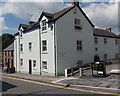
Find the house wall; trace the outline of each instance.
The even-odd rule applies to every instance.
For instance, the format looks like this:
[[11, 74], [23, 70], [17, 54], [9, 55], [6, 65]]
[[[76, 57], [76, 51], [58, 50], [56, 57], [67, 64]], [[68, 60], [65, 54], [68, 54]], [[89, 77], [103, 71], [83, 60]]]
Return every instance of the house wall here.
[[15, 36], [14, 45], [14, 63], [15, 71], [18, 72], [19, 72], [20, 68], [19, 65], [20, 67], [19, 57], [20, 59], [19, 48], [19, 36], [17, 36], [19, 35]]
[[[40, 43], [39, 39], [40, 41], [39, 36], [39, 29], [38, 28], [33, 30], [32, 30], [25, 33], [23, 33], [22, 39], [20, 36], [20, 44], [23, 44], [23, 52], [20, 52], [20, 59], [23, 59], [23, 66], [20, 66], [20, 72], [23, 73], [29, 73], [29, 66], [30, 68], [29, 64], [29, 60], [31, 60], [32, 66], [31, 65], [32, 69], [32, 74], [40, 74]], [[32, 44], [32, 48], [33, 49], [29, 50], [29, 45], [30, 41]], [[33, 67], [33, 60], [36, 60], [36, 67]]]
[[118, 39], [118, 58], [120, 58], [120, 39]]
[[[45, 31], [43, 32], [41, 27], [41, 70], [42, 68], [41, 72], [42, 70], [42, 75], [56, 76], [55, 75], [55, 60], [54, 56], [55, 58], [54, 53], [55, 55], [54, 50], [54, 24], [53, 23], [48, 25], [48, 22], [47, 24], [47, 31]], [[43, 40], [47, 40], [47, 51], [45, 52], [42, 51], [42, 42]], [[42, 65], [43, 67], [42, 61], [47, 61], [47, 70], [43, 70], [43, 69]], [[48, 21], [48, 20], [44, 15], [43, 18], [41, 20], [40, 24], [43, 22], [41, 21], [46, 19]], [[52, 31], [50, 25], [53, 25], [53, 29]]]
[[[115, 59], [116, 52], [117, 54], [118, 52], [118, 47], [119, 46], [115, 45], [115, 38], [107, 38], [107, 42], [108, 42], [105, 46], [104, 41], [104, 37], [98, 37], [98, 45], [95, 45], [94, 40], [93, 32], [93, 28], [88, 21], [84, 16], [79, 10], [77, 7], [77, 12], [75, 15], [74, 12], [75, 7], [74, 9], [73, 9], [62, 17], [57, 21], [56, 22], [56, 29], [57, 47], [57, 71], [58, 75], [60, 75], [64, 74], [66, 68], [70, 68], [78, 66], [77, 65], [77, 61], [81, 61], [82, 59], [82, 64], [86, 64], [89, 63], [94, 62], [94, 58], [97, 54], [100, 58], [100, 60], [104, 60], [103, 59], [104, 54], [107, 54], [108, 59]], [[73, 27], [75, 26], [74, 21], [76, 19], [80, 19], [81, 21], [82, 29], [78, 30]], [[76, 42], [77, 40], [81, 40], [83, 43], [83, 50], [81, 51], [77, 51], [76, 46]], [[98, 49], [98, 51], [96, 53], [95, 48], [96, 46]]]
[[[106, 60], [104, 58], [104, 54], [107, 54], [107, 59], [115, 59], [116, 58], [116, 54], [118, 54], [118, 46], [115, 42], [115, 38], [102, 37], [98, 37], [97, 35], [98, 40], [98, 44], [95, 44], [94, 42], [94, 55], [98, 55], [100, 58], [100, 60]], [[107, 40], [107, 44], [104, 43], [104, 38], [108, 39]], [[95, 48], [99, 49], [97, 50], [99, 51], [95, 51]]]
[[7, 50], [9, 51], [4, 51], [3, 59], [4, 63], [4, 66], [7, 66], [7, 68], [13, 68], [14, 66], [14, 55], [11, 55], [15, 52], [12, 50]]
[[[93, 28], [88, 21], [84, 16], [79, 10], [77, 7], [77, 12], [75, 15], [74, 12], [75, 7], [74, 9], [73, 9], [62, 17], [57, 21], [56, 20], [56, 24], [57, 46], [57, 69], [58, 75], [63, 74], [64, 74], [64, 70], [67, 68], [75, 67], [77, 66], [77, 62], [78, 60], [82, 60], [84, 64], [92, 62], [94, 58], [94, 50], [93, 33]], [[76, 19], [80, 19], [81, 21], [82, 29], [78, 30], [73, 27], [75, 26], [74, 21]], [[76, 41], [78, 40], [81, 40], [83, 43], [83, 50], [81, 51], [77, 51]]]

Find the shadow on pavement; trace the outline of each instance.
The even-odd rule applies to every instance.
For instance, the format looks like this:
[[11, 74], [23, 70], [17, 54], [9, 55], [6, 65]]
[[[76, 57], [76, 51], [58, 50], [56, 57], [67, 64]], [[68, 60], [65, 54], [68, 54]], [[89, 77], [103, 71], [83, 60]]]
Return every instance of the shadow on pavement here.
[[[1, 87], [3, 88], [0, 88], [0, 92], [3, 92], [8, 90], [9, 89], [17, 87], [17, 86], [7, 83], [3, 81], [0, 81], [0, 82], [2, 86]], [[1, 89], [2, 89], [2, 90], [1, 91]]]

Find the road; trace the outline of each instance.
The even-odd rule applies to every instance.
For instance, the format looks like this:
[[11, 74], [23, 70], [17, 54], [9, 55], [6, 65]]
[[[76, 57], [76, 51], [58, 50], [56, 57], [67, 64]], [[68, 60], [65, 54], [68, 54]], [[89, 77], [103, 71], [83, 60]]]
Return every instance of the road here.
[[[41, 82], [28, 80], [22, 79], [20, 79], [12, 77], [3, 76], [2, 81], [0, 82], [4, 83], [2, 85], [2, 93], [5, 94], [13, 94], [22, 96], [21, 95], [22, 93], [22, 95], [24, 94], [25, 96], [28, 95], [30, 96], [32, 94], [39, 94], [39, 95], [40, 96], [41, 93], [42, 94], [64, 94], [64, 96], [67, 96], [67, 94], [70, 95], [70, 94], [74, 94], [74, 96], [89, 96], [91, 93], [91, 96], [100, 96], [102, 95], [98, 95], [99, 93], [97, 95], [97, 92], [95, 93], [91, 91], [89, 91], [73, 88], [65, 87], [63, 86], [50, 84]], [[106, 95], [109, 96], [113, 96], [111, 95]], [[103, 96], [105, 96], [104, 94]], [[42, 96], [44, 95], [41, 95]]]

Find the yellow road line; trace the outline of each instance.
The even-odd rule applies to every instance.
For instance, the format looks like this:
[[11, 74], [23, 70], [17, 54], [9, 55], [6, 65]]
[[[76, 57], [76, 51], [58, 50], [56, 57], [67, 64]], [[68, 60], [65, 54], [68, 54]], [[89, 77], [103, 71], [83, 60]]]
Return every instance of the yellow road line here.
[[21, 79], [13, 77], [5, 76], [1, 76], [3, 77], [12, 79], [26, 82], [38, 84], [42, 85], [55, 87], [60, 88], [72, 90], [86, 92], [94, 93], [101, 94], [108, 94], [120, 96], [120, 94], [111, 93], [105, 92], [96, 91], [88, 90], [79, 89], [75, 88], [65, 87], [63, 86], [50, 84], [39, 82], [29, 80]]

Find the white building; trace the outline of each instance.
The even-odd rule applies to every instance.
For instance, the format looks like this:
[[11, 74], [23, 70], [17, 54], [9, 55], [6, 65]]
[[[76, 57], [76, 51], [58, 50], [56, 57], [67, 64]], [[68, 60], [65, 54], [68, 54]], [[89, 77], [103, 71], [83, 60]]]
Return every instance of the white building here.
[[14, 63], [16, 68], [16, 72], [31, 74], [38, 74], [42, 75], [55, 76], [64, 75], [64, 72], [66, 68], [70, 68], [79, 66], [81, 64], [85, 64], [96, 61], [101, 60], [111, 59], [115, 59], [118, 53], [118, 46], [117, 41], [118, 37], [116, 34], [112, 33], [109, 29], [105, 30], [101, 29], [96, 29], [92, 23], [80, 7], [78, 2], [73, 2], [72, 6], [71, 6], [60, 11], [54, 14], [43, 12], [42, 13], [38, 21], [36, 22], [30, 22], [29, 25], [21, 24], [20, 24], [19, 28], [19, 32], [15, 34], [14, 48], [15, 53], [14, 54], [15, 58]]

